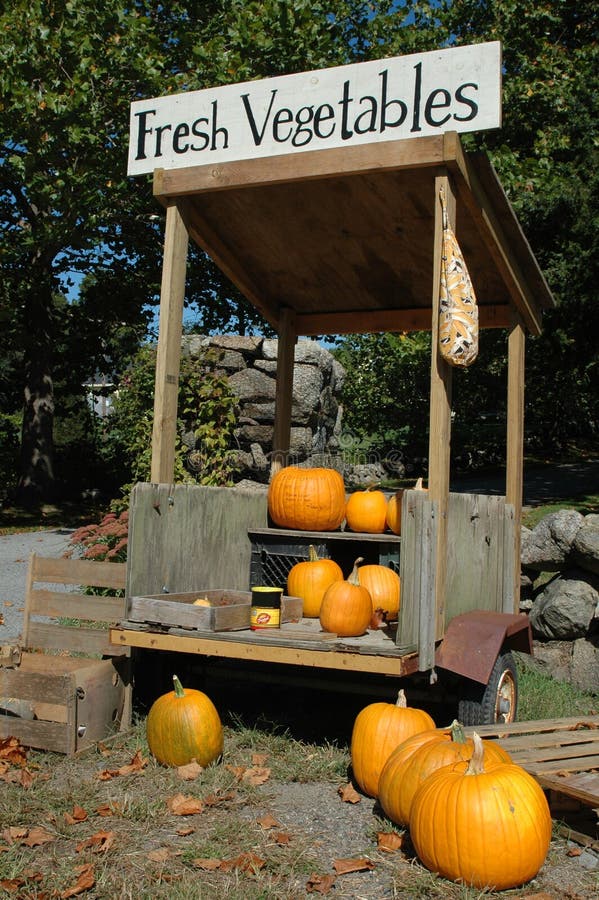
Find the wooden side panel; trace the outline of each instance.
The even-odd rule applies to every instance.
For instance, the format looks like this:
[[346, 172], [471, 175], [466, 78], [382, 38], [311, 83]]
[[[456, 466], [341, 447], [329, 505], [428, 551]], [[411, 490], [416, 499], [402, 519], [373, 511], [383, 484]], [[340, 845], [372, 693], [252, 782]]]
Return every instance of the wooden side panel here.
[[419, 669], [424, 670], [432, 667], [434, 654], [435, 600], [434, 582], [436, 566], [437, 528], [437, 505], [428, 499], [426, 491], [406, 491], [403, 496], [402, 507], [402, 539], [400, 561], [401, 599], [396, 644], [403, 653], [419, 650]]
[[42, 557], [34, 554], [31, 559], [32, 575], [32, 582], [42, 582], [80, 585], [121, 589], [125, 588], [126, 572], [125, 563]]
[[[29, 647], [83, 654], [88, 656], [118, 655], [122, 649], [111, 644], [109, 638], [109, 630], [61, 625], [51, 622], [43, 622], [29, 621]], [[60, 665], [60, 658], [57, 658], [57, 665]]]
[[513, 612], [513, 539], [514, 517], [513, 507], [505, 502], [505, 497], [452, 493], [449, 500], [448, 523], [446, 599], [447, 603], [447, 622], [456, 615], [476, 609]]
[[126, 608], [126, 602], [124, 597], [100, 597], [93, 595], [86, 595], [75, 592], [65, 592], [46, 589], [39, 589], [32, 592], [29, 612], [33, 615], [55, 616], [101, 622], [111, 623], [123, 618]]
[[135, 485], [131, 496], [127, 591], [128, 596], [192, 591], [206, 589], [248, 590], [251, 547], [247, 529], [267, 526], [266, 492], [244, 491], [240, 489], [185, 485], [144, 484]]
[[61, 753], [73, 753], [69, 745], [70, 725], [58, 722], [28, 720], [11, 717], [0, 717], [0, 738], [5, 738], [11, 736], [16, 738], [26, 746]]

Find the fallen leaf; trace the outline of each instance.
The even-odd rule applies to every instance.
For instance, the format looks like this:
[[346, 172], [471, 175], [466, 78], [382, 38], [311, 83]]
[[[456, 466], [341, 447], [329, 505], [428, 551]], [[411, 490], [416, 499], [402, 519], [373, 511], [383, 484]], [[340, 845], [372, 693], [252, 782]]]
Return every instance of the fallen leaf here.
[[395, 852], [401, 848], [404, 840], [403, 835], [400, 835], [395, 832], [377, 832], [377, 846], [379, 850], [387, 852]]
[[2, 835], [10, 844], [18, 842], [28, 834], [28, 828], [21, 826], [10, 826], [2, 831]]
[[194, 760], [190, 763], [177, 768], [177, 776], [183, 780], [188, 781], [196, 780], [200, 774], [204, 771], [204, 768]]
[[63, 891], [60, 895], [61, 900], [66, 900], [71, 897], [76, 896], [91, 888], [95, 885], [94, 867], [93, 864], [85, 864], [75, 869], [78, 875], [75, 885]]
[[27, 752], [25, 747], [12, 735], [4, 739], [0, 739], [0, 759], [5, 760], [15, 766], [25, 766], [27, 761]]
[[162, 863], [166, 861], [170, 855], [170, 850], [165, 847], [148, 852], [147, 858], [153, 861]]
[[100, 816], [105, 817], [110, 817], [116, 815], [121, 815], [124, 809], [117, 803], [113, 801], [113, 802], [103, 804], [96, 808], [95, 813]]
[[75, 849], [78, 853], [86, 849], [90, 849], [95, 853], [105, 853], [112, 847], [115, 837], [115, 833], [111, 831], [100, 831], [91, 836], [78, 844]]
[[140, 749], [135, 754], [130, 763], [123, 766], [115, 770], [106, 769], [98, 773], [98, 779], [106, 781], [115, 777], [124, 776], [135, 774], [143, 770], [148, 764], [148, 760], [143, 758]]
[[581, 856], [583, 852], [581, 848], [571, 848], [567, 851], [566, 855], [569, 857], [577, 857]]
[[277, 820], [269, 813], [264, 815], [264, 816], [257, 820], [257, 824], [258, 824], [264, 829], [269, 829], [281, 826], [281, 823]]
[[306, 891], [309, 893], [316, 892], [326, 894], [330, 892], [336, 880], [336, 876], [329, 874], [323, 875], [311, 874], [306, 884]]
[[184, 836], [182, 837], [188, 836], [194, 833], [195, 832], [195, 828], [191, 827], [186, 827], [188, 828], [181, 828], [177, 829], [175, 833], [179, 836]]
[[80, 806], [74, 805], [73, 809], [71, 813], [65, 813], [64, 817], [66, 824], [71, 825], [77, 824], [86, 820], [87, 818], [87, 812]]
[[197, 858], [192, 860], [192, 864], [194, 867], [209, 871], [219, 869], [221, 864], [221, 860], [217, 859], [209, 858]]
[[250, 852], [245, 852], [232, 859], [222, 860], [219, 868], [223, 871], [229, 871], [233, 869], [251, 874], [255, 874], [266, 865], [265, 860]]
[[55, 836], [42, 827], [37, 826], [28, 830], [27, 835], [20, 840], [20, 845], [32, 847], [41, 845], [52, 842], [56, 839]]
[[338, 875], [361, 871], [371, 870], [375, 868], [374, 864], [369, 859], [363, 858], [359, 859], [346, 858], [342, 859], [338, 859], [333, 862], [333, 867]]
[[212, 807], [224, 802], [230, 801], [236, 797], [236, 793], [234, 791], [230, 791], [222, 794], [217, 791], [215, 794], [211, 794], [204, 798], [204, 805], [207, 807]]
[[270, 777], [271, 772], [270, 768], [254, 766], [255, 767], [248, 768], [243, 775], [242, 779], [243, 781], [255, 786], [265, 783]]
[[237, 781], [241, 781], [245, 772], [247, 771], [247, 767], [243, 766], [233, 766], [227, 763], [226, 767], [229, 771], [233, 773]]
[[284, 832], [278, 832], [273, 835], [273, 837], [276, 843], [282, 846], [288, 845], [291, 841], [293, 837], [289, 834]]
[[337, 791], [343, 802], [356, 803], [361, 802], [361, 795], [357, 792], [352, 784], [348, 783], [347, 785], [341, 785]]
[[269, 755], [268, 753], [258, 754], [260, 753], [253, 753], [252, 756], [252, 765], [261, 767], [265, 766], [266, 762], [268, 761]]
[[178, 794], [172, 797], [167, 798], [166, 802], [168, 807], [173, 814], [183, 816], [197, 814], [203, 812], [203, 803], [199, 800], [191, 796], [185, 796], [182, 794]]

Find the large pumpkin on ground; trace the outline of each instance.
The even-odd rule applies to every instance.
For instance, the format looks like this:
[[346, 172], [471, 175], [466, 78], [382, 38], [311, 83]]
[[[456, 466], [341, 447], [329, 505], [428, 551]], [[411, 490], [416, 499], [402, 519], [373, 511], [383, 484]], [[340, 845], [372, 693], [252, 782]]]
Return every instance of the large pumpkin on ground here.
[[[446, 765], [465, 760], [470, 760], [474, 750], [473, 738], [467, 738], [460, 722], [454, 721], [450, 727], [423, 732], [409, 738], [398, 746], [389, 756], [380, 775], [378, 797], [381, 807], [389, 819], [400, 825], [409, 825], [412, 802], [416, 792], [422, 783], [430, 774]], [[486, 763], [497, 762], [510, 763], [512, 758], [495, 741], [483, 741], [484, 759]]]
[[356, 491], [349, 496], [346, 506], [345, 515], [348, 528], [354, 532], [377, 533], [384, 533], [386, 523], [387, 499], [382, 491], [370, 489], [362, 491]]
[[328, 587], [334, 582], [343, 580], [343, 573], [340, 567], [334, 560], [326, 558], [319, 558], [313, 545], [309, 546], [309, 559], [295, 564], [290, 571], [287, 580], [287, 586], [289, 595], [302, 598], [303, 604], [303, 617], [319, 617], [323, 597]]
[[183, 688], [175, 674], [173, 678], [174, 690], [158, 698], [151, 707], [146, 722], [146, 732], [149, 749], [158, 762], [168, 766], [183, 766], [194, 760], [202, 766], [207, 766], [221, 755], [223, 750], [223, 730], [219, 715], [210, 698], [201, 691]]
[[289, 466], [281, 469], [274, 475], [269, 485], [267, 499], [269, 514], [276, 525], [285, 528], [310, 531], [338, 530], [345, 516], [345, 490], [342, 476], [336, 470], [327, 468], [304, 468]]
[[359, 583], [368, 590], [372, 599], [373, 610], [382, 609], [386, 614], [386, 621], [392, 621], [397, 619], [400, 603], [400, 580], [399, 575], [387, 566], [376, 564], [361, 565], [358, 570]]
[[420, 732], [436, 729], [434, 721], [426, 711], [416, 708], [408, 707], [404, 691], [400, 690], [395, 704], [383, 702], [370, 704], [360, 711], [355, 720], [352, 732], [351, 745], [351, 761], [354, 780], [363, 792], [373, 797], [378, 796], [380, 774], [388, 758], [395, 748], [409, 737]]
[[361, 586], [358, 579], [358, 564], [363, 561], [360, 557], [355, 563], [351, 573], [347, 580], [333, 582], [327, 589], [323, 597], [319, 617], [321, 626], [324, 631], [337, 634], [341, 637], [359, 636], [365, 633], [371, 621], [373, 611], [372, 600], [367, 589]]
[[426, 779], [415, 794], [410, 815], [410, 835], [418, 856], [426, 867], [448, 879], [481, 889], [506, 890], [526, 883], [536, 875], [544, 862], [550, 845], [552, 827], [550, 811], [543, 791], [534, 778], [521, 767], [512, 763], [483, 764], [483, 750], [481, 738], [476, 734], [474, 754], [469, 763], [462, 762], [441, 768]]

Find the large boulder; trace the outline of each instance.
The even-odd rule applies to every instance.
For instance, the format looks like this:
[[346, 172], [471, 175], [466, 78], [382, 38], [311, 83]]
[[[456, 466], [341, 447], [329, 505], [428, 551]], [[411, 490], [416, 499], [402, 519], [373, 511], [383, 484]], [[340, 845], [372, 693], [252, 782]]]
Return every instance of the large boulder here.
[[563, 573], [549, 582], [536, 598], [529, 615], [531, 625], [534, 636], [543, 640], [574, 640], [588, 635], [599, 604], [599, 596], [597, 578], [582, 570], [574, 569]]
[[578, 530], [572, 545], [572, 557], [579, 566], [594, 573], [599, 574], [599, 515], [595, 514], [590, 514], [585, 517], [583, 522]]
[[531, 530], [523, 528], [521, 542], [521, 562], [524, 567], [541, 572], [559, 571], [565, 564], [570, 554], [573, 543], [584, 520], [584, 516], [576, 510], [570, 509], [563, 509], [547, 515]]

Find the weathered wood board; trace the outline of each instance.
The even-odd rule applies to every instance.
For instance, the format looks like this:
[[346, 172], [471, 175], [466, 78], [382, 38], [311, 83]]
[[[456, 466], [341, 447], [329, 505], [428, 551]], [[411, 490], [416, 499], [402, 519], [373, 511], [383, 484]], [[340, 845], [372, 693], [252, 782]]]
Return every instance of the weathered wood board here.
[[446, 606], [446, 624], [456, 615], [475, 609], [483, 609], [500, 612], [513, 613], [514, 609], [514, 509], [502, 496], [451, 493], [449, 497], [447, 541]]
[[[248, 629], [250, 625], [251, 592], [212, 590], [200, 590], [183, 593], [130, 598], [128, 610], [128, 619], [132, 622], [146, 623], [170, 627], [187, 628], [202, 631], [227, 631]], [[302, 598], [281, 595], [281, 623], [298, 622], [302, 617]], [[196, 599], [205, 599], [207, 606], [195, 605]]]
[[204, 589], [248, 590], [251, 548], [247, 532], [251, 527], [267, 527], [266, 492], [245, 491], [237, 488], [222, 488], [180, 484], [176, 485], [142, 483], [135, 486], [131, 494], [127, 578], [127, 595], [132, 596], [147, 596], [167, 592], [172, 594]]
[[599, 715], [511, 723], [507, 725], [492, 725], [466, 729], [468, 734], [475, 730], [482, 738], [495, 738], [514, 760], [536, 778], [542, 787], [573, 798], [594, 808], [599, 808]]
[[436, 505], [429, 501], [427, 491], [405, 491], [402, 500], [402, 535], [400, 562], [401, 600], [396, 641], [398, 649], [405, 653], [419, 649], [421, 670], [431, 668], [434, 660], [435, 601]]

